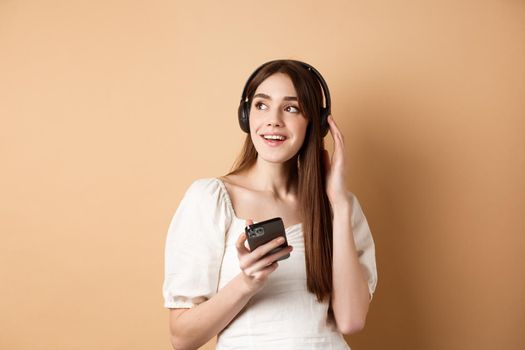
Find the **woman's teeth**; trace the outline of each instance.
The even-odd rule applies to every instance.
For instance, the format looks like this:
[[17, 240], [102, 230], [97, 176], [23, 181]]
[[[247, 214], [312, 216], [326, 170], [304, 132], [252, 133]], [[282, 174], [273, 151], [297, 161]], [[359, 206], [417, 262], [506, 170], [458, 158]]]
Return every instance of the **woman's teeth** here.
[[284, 136], [276, 135], [263, 135], [264, 138], [270, 140], [285, 140], [285, 137]]

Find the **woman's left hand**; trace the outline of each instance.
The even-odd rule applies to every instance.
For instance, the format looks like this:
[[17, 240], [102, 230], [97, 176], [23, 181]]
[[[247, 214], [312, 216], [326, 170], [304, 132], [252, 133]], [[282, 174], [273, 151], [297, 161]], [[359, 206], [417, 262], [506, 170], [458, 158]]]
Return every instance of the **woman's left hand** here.
[[326, 187], [327, 195], [332, 205], [341, 201], [347, 201], [348, 199], [346, 187], [345, 176], [344, 145], [344, 137], [337, 126], [331, 114], [328, 118], [329, 130], [334, 142], [334, 150], [331, 159], [327, 150], [323, 149], [323, 159], [326, 172]]

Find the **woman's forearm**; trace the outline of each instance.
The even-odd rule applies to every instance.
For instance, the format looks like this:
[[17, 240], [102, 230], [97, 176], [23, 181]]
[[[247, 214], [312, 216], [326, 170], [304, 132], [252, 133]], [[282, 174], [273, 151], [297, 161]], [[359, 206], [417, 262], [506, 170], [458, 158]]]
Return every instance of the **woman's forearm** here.
[[350, 197], [332, 204], [333, 212], [333, 258], [332, 275], [333, 285], [332, 306], [338, 329], [345, 334], [350, 334], [361, 330], [364, 326], [369, 305], [369, 293], [367, 281], [364, 277], [358, 258], [353, 236], [351, 220], [352, 209]]
[[216, 335], [227, 326], [236, 315], [240, 312], [250, 299], [252, 295], [246, 287], [240, 273], [221, 289], [213, 297], [191, 309], [187, 309], [176, 317], [170, 317], [170, 329], [172, 345], [178, 350], [195, 349], [203, 345]]

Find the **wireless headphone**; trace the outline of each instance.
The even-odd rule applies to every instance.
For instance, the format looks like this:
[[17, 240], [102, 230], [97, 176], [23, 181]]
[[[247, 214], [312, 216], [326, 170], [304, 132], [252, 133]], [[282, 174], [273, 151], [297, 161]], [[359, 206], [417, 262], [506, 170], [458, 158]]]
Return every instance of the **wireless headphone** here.
[[[327, 84], [319, 72], [315, 68], [308, 64], [297, 60], [287, 60], [299, 63], [306, 69], [314, 74], [321, 86], [324, 94], [325, 103], [325, 107], [321, 107], [320, 114], [321, 136], [323, 137], [328, 133], [329, 127], [327, 119], [331, 112], [331, 104], [330, 95]], [[249, 123], [250, 101], [247, 101], [246, 91], [249, 84], [258, 72], [264, 67], [269, 64], [281, 60], [274, 60], [265, 63], [255, 70], [250, 76], [246, 82], [243, 90], [238, 111], [238, 118], [240, 127], [244, 132], [249, 133]]]

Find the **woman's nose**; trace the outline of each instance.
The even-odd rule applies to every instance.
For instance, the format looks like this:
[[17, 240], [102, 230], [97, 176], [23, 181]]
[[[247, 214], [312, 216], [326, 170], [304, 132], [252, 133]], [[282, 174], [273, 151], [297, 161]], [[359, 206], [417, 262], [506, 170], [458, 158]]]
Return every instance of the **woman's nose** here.
[[269, 119], [267, 121], [267, 126], [282, 126], [283, 124], [281, 113], [278, 111], [274, 111], [276, 112], [270, 113]]

